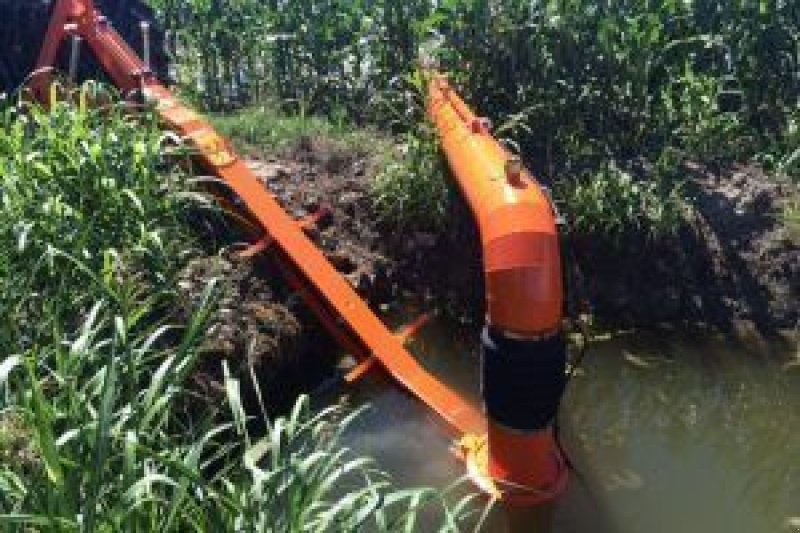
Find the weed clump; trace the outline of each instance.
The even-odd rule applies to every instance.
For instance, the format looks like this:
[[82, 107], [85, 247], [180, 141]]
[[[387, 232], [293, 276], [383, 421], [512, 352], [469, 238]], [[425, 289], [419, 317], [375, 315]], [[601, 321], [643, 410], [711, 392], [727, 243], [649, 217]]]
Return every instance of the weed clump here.
[[623, 244], [627, 238], [642, 235], [652, 240], [675, 234], [684, 222], [688, 207], [688, 203], [681, 186], [666, 180], [643, 179], [611, 162], [594, 171], [586, 171], [577, 180], [561, 182], [559, 193], [565, 200], [565, 204], [575, 231], [581, 234], [603, 235], [611, 242], [617, 245]]
[[376, 210], [384, 220], [399, 228], [429, 230], [441, 227], [447, 214], [452, 192], [448, 184], [447, 167], [432, 131], [423, 129], [417, 132], [406, 134], [396, 150], [386, 156], [382, 168], [377, 174], [372, 184], [371, 194]]

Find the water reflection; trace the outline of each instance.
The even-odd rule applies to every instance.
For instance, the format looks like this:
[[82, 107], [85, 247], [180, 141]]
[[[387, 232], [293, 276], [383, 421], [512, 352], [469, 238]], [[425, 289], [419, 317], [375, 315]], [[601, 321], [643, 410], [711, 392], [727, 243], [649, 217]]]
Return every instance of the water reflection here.
[[[568, 446], [593, 483], [602, 487], [598, 501], [613, 516], [616, 531], [713, 531], [740, 532], [779, 531], [788, 515], [796, 514], [800, 501], [800, 389], [797, 377], [783, 372], [780, 364], [768, 358], [755, 358], [720, 340], [679, 337], [655, 340], [641, 335], [635, 339], [621, 339], [596, 346], [587, 361], [585, 372], [569, 389], [564, 412]], [[646, 368], [631, 364], [624, 354], [626, 350], [654, 354]]]
[[[635, 334], [593, 345], [578, 377], [569, 386], [561, 415], [563, 440], [576, 469], [569, 492], [554, 509], [552, 532], [742, 532], [794, 531], [800, 515], [800, 372], [784, 371], [779, 356], [757, 357], [716, 338]], [[444, 485], [463, 474], [460, 464], [448, 452], [448, 443], [426, 411], [387, 380], [377, 379], [356, 388], [355, 402], [369, 402], [373, 407], [350, 436], [352, 446], [375, 456], [401, 486]], [[475, 331], [437, 323], [427, 327], [412, 349], [432, 372], [442, 377], [462, 394], [479, 402]], [[504, 530], [505, 518], [494, 515], [487, 530]]]

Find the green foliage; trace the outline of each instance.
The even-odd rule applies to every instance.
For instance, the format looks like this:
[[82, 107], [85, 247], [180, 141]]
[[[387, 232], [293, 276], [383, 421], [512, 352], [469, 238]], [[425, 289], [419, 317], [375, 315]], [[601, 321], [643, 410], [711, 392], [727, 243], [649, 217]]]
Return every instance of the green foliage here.
[[[168, 285], [175, 271], [175, 258], [193, 242], [186, 230], [184, 208], [189, 197], [177, 186], [182, 176], [173, 166], [167, 167], [163, 158], [165, 139], [151, 114], [144, 113], [135, 120], [120, 106], [113, 105], [93, 110], [88, 102], [102, 98], [105, 90], [90, 83], [76, 94], [76, 105], [60, 101], [49, 111], [30, 104], [6, 105], [0, 111], [0, 244], [4, 252], [0, 258], [0, 308], [4, 309], [6, 319], [0, 327], [0, 345], [29, 347], [52, 339], [62, 325], [72, 325], [75, 317], [87, 312], [96, 294], [87, 288], [86, 270], [95, 274], [95, 285], [128, 276], [157, 293]], [[122, 285], [113, 293], [116, 300], [124, 303], [130, 296]]]
[[[530, 109], [533, 127], [520, 144], [538, 155], [559, 158], [570, 157], [576, 138], [580, 145], [623, 157], [683, 136], [679, 128], [698, 113], [714, 111], [718, 95], [740, 104], [727, 111], [755, 130], [755, 141], [786, 124], [786, 113], [798, 103], [796, 38], [800, 25], [791, 3], [732, 4], [725, 2], [627, 2], [608, 5], [587, 0], [571, 2], [471, 1], [466, 0], [397, 2], [385, 0], [365, 2], [317, 0], [284, 3], [247, 0], [190, 1], [154, 0], [162, 15], [184, 44], [180, 64], [232, 62], [200, 78], [224, 82], [232, 76], [241, 78], [239, 85], [272, 82], [271, 90], [249, 95], [243, 101], [273, 94], [311, 110], [345, 110], [350, 117], [384, 119], [374, 103], [417, 67], [417, 50], [427, 48], [456, 79], [474, 105], [495, 119], [522, 109]], [[675, 109], [686, 90], [695, 101], [705, 99], [705, 108]], [[195, 77], [186, 81], [215, 101], [218, 90]]]
[[218, 131], [238, 146], [263, 153], [275, 153], [294, 146], [303, 138], [314, 137], [322, 137], [335, 142], [344, 150], [363, 151], [365, 146], [369, 146], [373, 149], [379, 151], [389, 144], [381, 135], [369, 129], [353, 129], [320, 115], [287, 114], [270, 105], [263, 105], [229, 113], [212, 114], [210, 118]]
[[786, 228], [789, 236], [795, 244], [800, 245], [800, 194], [797, 194], [795, 197], [786, 202], [782, 210], [781, 217]]
[[372, 186], [371, 195], [378, 212], [388, 221], [399, 227], [419, 229], [435, 229], [441, 226], [446, 216], [450, 199], [450, 193], [445, 168], [435, 135], [429, 128], [421, 128], [418, 132], [405, 134], [402, 142], [396, 151], [387, 157], [382, 169], [375, 178]]
[[598, 170], [584, 173], [576, 180], [563, 183], [559, 192], [564, 198], [576, 230], [580, 233], [598, 234], [608, 237], [613, 242], [619, 244], [628, 237], [643, 234], [650, 238], [656, 238], [676, 232], [685, 218], [686, 202], [679, 187], [665, 180], [648, 180], [638, 179], [630, 172], [620, 168], [612, 161]]
[[721, 80], [709, 75], [698, 75], [688, 65], [683, 75], [664, 87], [661, 96], [661, 109], [663, 123], [672, 128], [673, 136], [668, 145], [680, 150], [683, 158], [714, 164], [725, 164], [752, 155], [753, 148], [741, 116], [734, 112], [723, 112], [719, 106], [722, 90]]
[[[544, 179], [584, 174], [582, 169], [600, 168], [604, 161], [658, 160], [666, 149], [677, 150], [683, 160], [718, 166], [756, 158], [771, 167], [798, 162], [796, 137], [800, 71], [798, 56], [800, 20], [793, 2], [666, 1], [662, 2], [528, 1], [415, 0], [410, 2], [322, 0], [256, 2], [252, 0], [154, 1], [184, 43], [179, 64], [205, 66], [182, 81], [208, 105], [220, 107], [223, 93], [216, 85], [238, 76], [242, 103], [278, 96], [280, 102], [304, 113], [337, 114], [352, 122], [370, 121], [402, 132], [415, 131], [419, 120], [397, 120], [392, 108], [405, 105], [403, 85], [418, 67], [417, 50], [437, 60], [474, 107], [500, 124], [508, 117], [525, 116], [525, 126], [516, 130], [516, 143]], [[420, 133], [402, 162], [386, 171], [377, 185], [379, 202], [393, 218], [403, 209], [439, 209], [419, 201], [435, 185], [407, 178], [418, 170], [438, 175], [433, 151], [425, 164], [425, 133]], [[607, 185], [607, 196], [627, 189], [616, 182]], [[600, 169], [595, 179], [616, 175]], [[670, 189], [669, 184], [657, 183], [652, 190]], [[563, 190], [584, 190], [583, 184]]]
[[800, 106], [788, 115], [785, 126], [773, 139], [770, 148], [759, 154], [759, 160], [767, 167], [788, 178], [795, 183], [800, 183]]
[[274, 37], [271, 31], [274, 26], [274, 13], [270, 7], [276, 7], [278, 2], [264, 2], [260, 0], [151, 0], [150, 4], [160, 12], [175, 52], [181, 59], [178, 75], [185, 96], [212, 109], [232, 108], [265, 97], [268, 86], [265, 79], [270, 59], [266, 55], [273, 45]]
[[377, 212], [386, 221], [398, 228], [417, 230], [434, 230], [442, 226], [450, 205], [451, 189], [448, 185], [447, 168], [435, 130], [426, 120], [424, 99], [426, 92], [425, 75], [418, 69], [396, 83], [397, 88], [386, 93], [379, 103], [395, 128], [402, 132], [398, 137], [398, 143], [394, 150], [387, 152], [373, 181], [370, 193]]
[[334, 407], [313, 414], [302, 397], [289, 417], [268, 421], [268, 433], [259, 440], [248, 434], [237, 381], [228, 375], [225, 384], [232, 423], [212, 423], [213, 413], [196, 412], [191, 419], [181, 416], [181, 400], [186, 401], [183, 383], [196, 355], [210, 306], [208, 290], [206, 301], [175, 343], [165, 342], [166, 328], [156, 326], [138, 336], [129, 335], [130, 316], [117, 315], [114, 306], [99, 301], [77, 333], [61, 340], [72, 362], [58, 371], [44, 363], [58, 357], [56, 345], [14, 356], [1, 362], [7, 370], [0, 383], [8, 392], [0, 412], [21, 418], [32, 435], [42, 467], [22, 469], [18, 461], [0, 464], [0, 520], [6, 531], [26, 531], [32, 527], [55, 531], [337, 531], [354, 531], [366, 526], [378, 531], [398, 531], [413, 520], [422, 507], [437, 509], [455, 526], [442, 531], [455, 531], [466, 515], [452, 512], [441, 496], [432, 490], [389, 491], [389, 480], [366, 459], [356, 457], [338, 441], [353, 417]]

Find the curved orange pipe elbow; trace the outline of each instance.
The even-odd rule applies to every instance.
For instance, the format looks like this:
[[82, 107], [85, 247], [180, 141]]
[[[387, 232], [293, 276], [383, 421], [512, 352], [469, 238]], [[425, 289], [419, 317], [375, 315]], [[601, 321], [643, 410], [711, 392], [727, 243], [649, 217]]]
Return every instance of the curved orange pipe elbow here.
[[428, 111], [438, 131], [444, 151], [457, 182], [470, 207], [479, 229], [482, 245], [485, 279], [488, 323], [504, 332], [523, 337], [534, 337], [551, 334], [560, 329], [563, 305], [563, 294], [559, 243], [554, 214], [549, 200], [533, 177], [519, 165], [517, 160], [490, 135], [486, 122], [476, 116], [441, 76], [436, 74], [429, 84]]

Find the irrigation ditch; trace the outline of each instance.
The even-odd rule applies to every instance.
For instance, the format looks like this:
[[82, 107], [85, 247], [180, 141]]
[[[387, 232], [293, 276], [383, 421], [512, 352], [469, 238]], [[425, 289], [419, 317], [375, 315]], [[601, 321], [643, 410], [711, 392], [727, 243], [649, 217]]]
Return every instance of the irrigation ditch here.
[[[451, 43], [441, 45], [438, 58], [475, 106], [504, 120], [495, 130], [485, 119], [452, 111], [467, 139], [491, 132], [523, 155], [562, 204], [568, 311], [594, 324], [589, 345], [599, 354], [580, 366], [585, 350], [564, 373], [563, 343], [552, 329], [507, 329], [509, 345], [559, 343], [553, 385], [591, 375], [549, 412], [545, 430], [555, 456], [574, 450], [579, 489], [623, 519], [613, 531], [658, 531], [670, 523], [663, 509], [687, 509], [684, 530], [795, 527], [800, 474], [795, 463], [800, 347], [800, 268], [795, 34], [773, 29], [797, 26], [796, 12], [783, 5], [733, 10], [706, 29], [706, 14], [716, 6], [666, 6], [656, 14], [623, 9], [496, 4], [375, 3], [380, 24], [355, 7], [344, 20], [369, 24], [318, 33], [303, 22], [311, 15], [336, 12], [336, 5], [311, 2], [295, 9], [250, 2], [249, 36], [282, 28], [291, 33], [241, 48], [238, 14], [206, 35], [224, 5], [156, 3], [174, 33], [149, 41], [156, 12], [135, 0], [121, 3], [111, 26], [92, 10], [54, 11], [78, 23], [50, 25], [77, 58], [80, 42], [70, 31], [97, 38], [115, 84], [134, 99], [99, 109], [87, 104], [105, 90], [92, 82], [45, 104], [49, 73], [29, 83], [42, 104], [2, 97], [0, 236], [8, 253], [0, 261], [0, 306], [9, 318], [0, 330], [0, 344], [11, 347], [0, 370], [0, 523], [76, 529], [137, 528], [148, 522], [169, 530], [192, 524], [198, 532], [285, 521], [277, 530], [319, 529], [385, 522], [384, 510], [413, 522], [422, 493], [441, 503], [454, 532], [459, 529], [447, 506], [449, 488], [387, 494], [393, 485], [364, 458], [347, 462], [350, 416], [324, 404], [323, 391], [390, 405], [364, 432], [374, 444], [416, 439], [417, 453], [400, 453], [391, 474], [446, 464], [448, 442], [440, 435], [427, 442], [430, 420], [404, 405], [370, 368], [376, 361], [460, 432], [464, 421], [481, 419], [475, 376], [480, 363], [486, 385], [486, 336], [478, 343], [485, 307], [479, 240], [467, 209], [452, 185], [418, 102], [432, 71], [418, 67], [416, 53], [437, 26]], [[207, 123], [156, 82], [166, 77], [165, 43], [180, 36], [185, 48], [175, 93], [217, 110], [240, 109], [221, 132], [246, 153], [246, 167]], [[496, 144], [489, 150], [459, 148], [460, 180], [487, 154], [503, 152], [499, 195], [510, 204], [507, 185], [520, 186], [516, 158]], [[439, 333], [421, 333], [411, 357], [357, 295], [393, 327], [430, 312]], [[534, 371], [505, 373], [501, 389], [535, 393], [548, 387]], [[295, 136], [277, 132], [281, 149], [268, 142], [274, 116], [262, 113], [273, 103], [287, 122], [304, 125]], [[1, 87], [14, 91], [30, 67], [6, 60], [0, 73]], [[274, 239], [273, 255], [254, 253], [243, 205], [259, 218], [262, 250]], [[485, 393], [489, 424], [483, 451], [504, 431], [519, 445], [526, 438], [497, 424]], [[746, 492], [760, 509], [724, 514], [726, 501]], [[344, 373], [365, 368], [364, 388], [339, 388]], [[487, 461], [523, 457], [521, 471], [539, 470], [525, 451], [487, 456]], [[197, 150], [188, 154], [160, 129], [165, 121]], [[211, 199], [193, 188], [199, 182], [238, 194]], [[98, 62], [90, 59], [66, 77], [94, 77]], [[535, 208], [546, 210], [548, 243], [555, 244], [551, 212], [542, 195]], [[737, 48], [718, 39], [735, 41], [742, 26], [757, 37]], [[579, 528], [556, 526], [556, 531], [590, 530], [593, 511], [583, 511]], [[1, 9], [27, 21], [22, 5], [0, 1]], [[360, 352], [349, 358], [315, 319], [317, 315], [341, 344]], [[112, 31], [114, 24], [145, 59], [141, 62]], [[244, 116], [254, 128], [246, 139], [233, 131]], [[189, 172], [193, 155], [216, 179]], [[564, 38], [581, 21], [588, 42]], [[65, 69], [65, 47], [44, 62]], [[688, 484], [704, 492], [688, 500], [676, 486]], [[526, 483], [520, 487], [553, 496], [549, 485]], [[248, 84], [271, 68], [276, 82]], [[493, 25], [502, 12], [524, 24]], [[350, 493], [351, 470], [366, 482]], [[297, 395], [309, 392], [321, 402], [311, 407]], [[345, 322], [362, 346], [337, 331]], [[12, 49], [23, 51], [19, 36], [9, 32]], [[398, 23], [404, 14], [415, 16], [414, 28]], [[532, 257], [531, 240], [514, 248]], [[528, 414], [537, 409], [509, 395]], [[653, 505], [642, 523], [639, 504]], [[436, 386], [451, 380], [457, 395]], [[679, 54], [687, 44], [705, 53]], [[530, 68], [495, 68], [507, 61]]]

